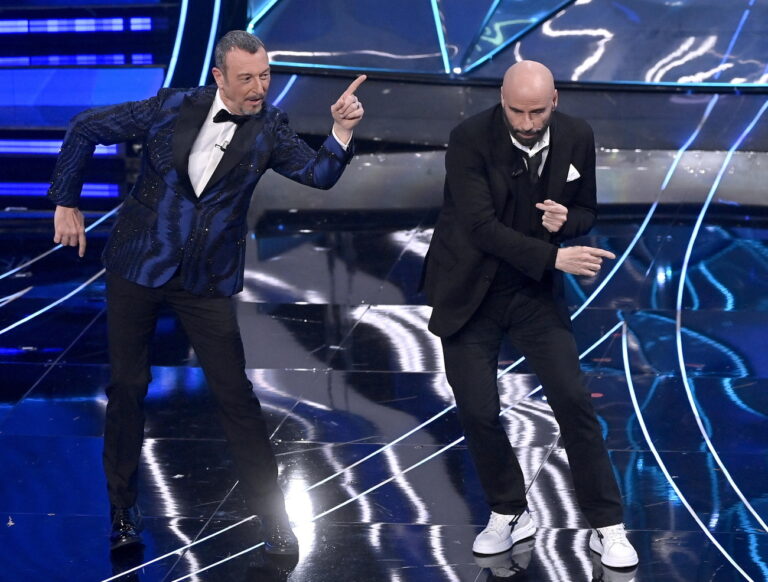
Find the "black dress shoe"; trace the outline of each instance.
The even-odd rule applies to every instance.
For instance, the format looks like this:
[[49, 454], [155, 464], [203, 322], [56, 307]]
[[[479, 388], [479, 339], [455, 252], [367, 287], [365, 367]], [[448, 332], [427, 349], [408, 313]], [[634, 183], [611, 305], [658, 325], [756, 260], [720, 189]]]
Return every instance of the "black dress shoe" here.
[[285, 517], [265, 516], [262, 520], [262, 535], [265, 546], [266, 553], [283, 555], [298, 554], [298, 541], [291, 528], [289, 520]]
[[111, 507], [110, 513], [111, 517], [111, 525], [110, 542], [112, 551], [130, 547], [141, 543], [140, 532], [142, 528], [142, 517], [137, 505], [127, 508], [123, 508]]

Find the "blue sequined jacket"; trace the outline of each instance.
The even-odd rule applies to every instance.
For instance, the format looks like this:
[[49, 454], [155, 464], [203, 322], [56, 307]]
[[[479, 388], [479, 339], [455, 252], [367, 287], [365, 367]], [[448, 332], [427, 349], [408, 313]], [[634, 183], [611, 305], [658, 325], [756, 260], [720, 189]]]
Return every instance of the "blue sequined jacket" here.
[[141, 285], [156, 287], [165, 283], [178, 271], [185, 289], [197, 295], [230, 296], [242, 290], [247, 227], [246, 216], [253, 190], [263, 173], [269, 168], [295, 181], [315, 188], [328, 189], [336, 183], [352, 156], [352, 146], [345, 151], [331, 135], [316, 152], [289, 127], [286, 115], [276, 107], [265, 105], [261, 113], [239, 126], [209, 182], [199, 197], [195, 195], [187, 171], [187, 162], [193, 143], [213, 101], [216, 86], [188, 89], [161, 89], [156, 96], [146, 100], [90, 109], [74, 117], [67, 131], [57, 163], [48, 196], [57, 205], [76, 207], [79, 201], [85, 167], [97, 144], [110, 144], [132, 140], [143, 140], [140, 176], [120, 210], [102, 257], [108, 271]]

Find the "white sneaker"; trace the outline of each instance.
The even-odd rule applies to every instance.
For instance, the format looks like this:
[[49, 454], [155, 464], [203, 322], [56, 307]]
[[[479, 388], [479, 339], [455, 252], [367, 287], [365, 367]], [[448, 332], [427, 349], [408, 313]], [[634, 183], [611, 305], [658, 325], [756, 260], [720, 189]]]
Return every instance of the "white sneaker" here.
[[624, 568], [620, 569], [615, 569], [605, 566], [601, 562], [601, 556], [594, 552], [590, 552], [590, 558], [592, 566], [592, 582], [636, 582], [637, 567]]
[[507, 515], [492, 512], [487, 526], [476, 538], [473, 545], [473, 552], [477, 554], [483, 554], [487, 555], [500, 553], [509, 549], [517, 542], [534, 535], [536, 531], [536, 525], [527, 510], [519, 514]]
[[626, 536], [625, 528], [623, 524], [617, 524], [615, 525], [593, 529], [590, 539], [589, 544], [590, 549], [601, 555], [601, 563], [605, 566], [612, 568], [628, 568], [638, 565], [638, 555]]

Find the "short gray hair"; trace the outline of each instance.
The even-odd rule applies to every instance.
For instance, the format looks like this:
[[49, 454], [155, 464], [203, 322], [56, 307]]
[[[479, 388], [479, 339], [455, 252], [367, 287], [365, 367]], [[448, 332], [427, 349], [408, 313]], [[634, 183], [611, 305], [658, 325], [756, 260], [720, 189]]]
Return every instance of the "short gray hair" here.
[[224, 71], [226, 67], [226, 56], [229, 51], [236, 49], [243, 50], [251, 54], [254, 54], [263, 48], [266, 50], [264, 44], [260, 38], [244, 30], [233, 30], [226, 33], [217, 43], [214, 54], [215, 60], [215, 66], [220, 70]]

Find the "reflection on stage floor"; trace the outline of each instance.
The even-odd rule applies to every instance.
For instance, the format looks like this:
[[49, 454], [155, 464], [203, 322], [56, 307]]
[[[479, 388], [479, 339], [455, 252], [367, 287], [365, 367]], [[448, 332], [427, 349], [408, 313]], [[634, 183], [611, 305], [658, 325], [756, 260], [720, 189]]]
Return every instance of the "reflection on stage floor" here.
[[[145, 547], [140, 553], [109, 557], [107, 503], [100, 463], [106, 363], [103, 280], [99, 278], [56, 308], [42, 310], [99, 272], [98, 257], [106, 229], [91, 233], [88, 259], [76, 260], [66, 248], [2, 280], [0, 319], [4, 383], [0, 417], [0, 509], [4, 516], [2, 578], [10, 580], [292, 580], [296, 581], [483, 580], [723, 581], [765, 578], [768, 541], [763, 525], [768, 474], [765, 470], [768, 360], [761, 339], [766, 321], [768, 231], [756, 215], [710, 212], [705, 219], [687, 263], [683, 260], [694, 229], [689, 204], [640, 211], [609, 207], [597, 228], [583, 242], [609, 248], [621, 257], [594, 279], [568, 279], [567, 292], [586, 376], [626, 501], [626, 522], [642, 561], [635, 571], [609, 571], [587, 550], [588, 527], [576, 506], [558, 430], [534, 375], [510, 348], [503, 349], [500, 385], [506, 425], [529, 481], [529, 500], [540, 529], [535, 538], [493, 558], [474, 558], [470, 544], [487, 514], [442, 371], [439, 341], [425, 330], [429, 312], [415, 286], [435, 214], [422, 209], [391, 215], [348, 229], [349, 214], [308, 212], [302, 216], [265, 215], [250, 243], [246, 288], [237, 301], [250, 376], [262, 402], [302, 550], [298, 563], [278, 563], [262, 552], [258, 524], [249, 518], [202, 373], [175, 318], [165, 313], [158, 324], [142, 472], [141, 505], [146, 515]], [[39, 219], [6, 221], [2, 232], [9, 268], [22, 263], [47, 246]], [[683, 271], [683, 308], [677, 312], [677, 297]]]

